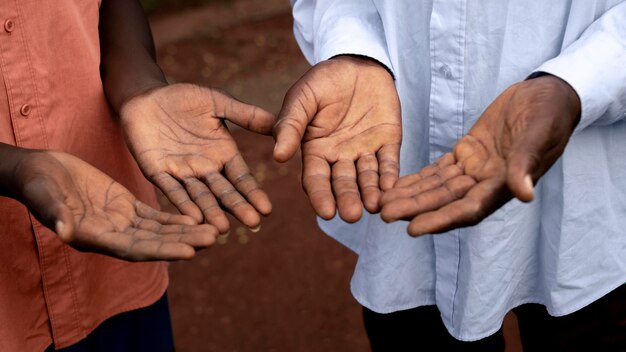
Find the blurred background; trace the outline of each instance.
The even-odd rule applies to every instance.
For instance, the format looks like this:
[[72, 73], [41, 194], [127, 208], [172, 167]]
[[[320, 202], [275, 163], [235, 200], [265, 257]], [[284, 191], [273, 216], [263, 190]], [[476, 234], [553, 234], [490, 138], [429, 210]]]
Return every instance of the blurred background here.
[[[361, 307], [350, 295], [349, 282], [357, 258], [354, 254], [321, 232], [317, 227], [314, 214], [301, 188], [299, 155], [288, 163], [278, 164], [272, 160], [273, 139], [233, 128], [232, 132], [251, 170], [273, 202], [273, 215], [263, 220], [260, 232], [254, 234], [231, 217], [231, 234], [212, 248], [199, 254], [192, 261], [175, 263], [170, 266], [171, 285], [168, 292], [177, 351], [369, 351], [369, 346], [361, 318]], [[225, 90], [239, 99], [277, 113], [280, 109], [285, 92], [309, 67], [293, 38], [290, 0], [141, 0], [149, 16], [157, 49], [159, 62], [170, 82], [192, 82]], [[513, 319], [507, 319], [506, 327], [510, 351], [519, 351]], [[172, 207], [161, 197], [162, 207]]]

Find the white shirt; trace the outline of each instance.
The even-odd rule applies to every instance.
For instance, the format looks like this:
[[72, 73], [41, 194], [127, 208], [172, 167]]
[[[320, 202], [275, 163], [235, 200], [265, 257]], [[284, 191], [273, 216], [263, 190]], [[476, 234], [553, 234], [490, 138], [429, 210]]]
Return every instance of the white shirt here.
[[336, 218], [328, 222], [319, 221], [323, 230], [359, 254], [351, 286], [353, 294], [361, 304], [377, 312], [384, 313], [436, 304], [450, 333], [458, 339], [470, 341], [486, 337], [498, 330], [507, 311], [528, 302], [544, 304], [553, 316], [569, 314], [587, 305], [626, 282], [626, 2], [606, 0], [496, 0], [490, 1], [430, 0], [292, 0], [296, 37], [307, 59], [313, 64], [340, 54], [358, 54], [374, 58], [392, 70], [402, 105], [403, 139], [401, 158], [401, 174], [414, 173], [443, 155], [467, 132], [483, 111], [504, 89], [536, 72], [548, 72], [565, 80], [575, 89], [582, 101], [581, 120], [563, 155], [537, 185], [535, 200], [527, 205], [514, 199], [476, 226], [452, 231], [443, 235], [412, 238], [406, 234], [406, 222], [384, 224], [378, 215], [366, 215], [357, 224], [349, 225]]

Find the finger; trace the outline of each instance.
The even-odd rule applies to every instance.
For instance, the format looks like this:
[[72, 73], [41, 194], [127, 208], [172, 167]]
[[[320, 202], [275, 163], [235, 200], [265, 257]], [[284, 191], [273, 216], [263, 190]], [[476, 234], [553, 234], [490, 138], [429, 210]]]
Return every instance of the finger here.
[[350, 160], [340, 160], [333, 165], [332, 170], [332, 188], [335, 196], [340, 217], [345, 221], [351, 223], [358, 221], [362, 215], [362, 205], [358, 190], [356, 178], [356, 169], [354, 163]]
[[391, 144], [383, 146], [377, 153], [377, 156], [379, 165], [380, 183], [380, 188], [384, 191], [392, 188], [398, 179], [399, 175], [400, 144]]
[[511, 153], [508, 158], [507, 173], [507, 185], [515, 197], [524, 202], [532, 201], [534, 197], [534, 188], [532, 175], [538, 173], [539, 157], [531, 152], [519, 151], [519, 152]]
[[462, 175], [450, 179], [442, 183], [440, 187], [410, 197], [397, 199], [384, 205], [381, 212], [381, 216], [384, 221], [389, 222], [395, 221], [401, 219], [411, 218], [419, 214], [437, 209], [463, 197], [472, 187], [476, 185], [476, 181], [471, 177], [466, 175]]
[[158, 236], [151, 232], [140, 230], [127, 229], [131, 233], [125, 233], [112, 231], [95, 234], [77, 234], [80, 244], [80, 249], [87, 250], [107, 255], [126, 260], [133, 261], [174, 260], [189, 259], [193, 257], [195, 253], [194, 248], [187, 244], [176, 241], [163, 242], [160, 236]]
[[311, 89], [309, 85], [298, 82], [290, 89], [286, 95], [280, 112], [278, 117], [278, 121], [274, 128], [273, 132], [276, 140], [276, 143], [273, 154], [276, 161], [283, 162], [289, 160], [296, 152], [300, 146], [305, 132], [308, 125], [317, 112], [318, 108], [317, 103], [314, 97], [314, 93]]
[[503, 180], [493, 179], [489, 179], [478, 184], [469, 191], [464, 197], [441, 208], [435, 211], [423, 213], [414, 218], [410, 223], [408, 229], [408, 233], [413, 236], [417, 236], [430, 233], [442, 233], [456, 228], [470, 226], [477, 224], [500, 207], [507, 201], [511, 199], [511, 194], [507, 192]]
[[188, 178], [184, 180], [184, 182], [187, 192], [203, 213], [205, 221], [217, 227], [220, 233], [225, 233], [229, 230], [230, 224], [224, 212], [220, 207], [215, 197], [207, 185], [195, 178]]
[[331, 188], [331, 169], [327, 161], [319, 157], [310, 155], [303, 155], [303, 174], [302, 183], [305, 191], [315, 212], [321, 217], [328, 220], [334, 217], [336, 212], [336, 203]]
[[225, 93], [214, 89], [207, 89], [210, 93], [212, 98], [215, 110], [221, 117], [236, 124], [241, 127], [254, 132], [271, 136], [273, 127], [276, 122], [276, 117], [271, 113], [258, 107], [244, 103]]
[[405, 198], [414, 197], [422, 193], [442, 187], [446, 187], [445, 182], [455, 177], [462, 175], [463, 171], [456, 164], [452, 164], [440, 169], [435, 173], [425, 178], [421, 178], [417, 181], [404, 187], [399, 187], [397, 186], [385, 193], [381, 202], [383, 205], [400, 198]]
[[379, 209], [379, 203], [381, 195], [381, 192], [379, 184], [378, 161], [373, 154], [368, 154], [360, 157], [357, 162], [358, 185], [363, 203], [365, 207], [370, 213], [376, 213]]
[[193, 218], [197, 224], [203, 221], [203, 217], [202, 212], [194, 202], [190, 198], [185, 188], [175, 179], [167, 173], [159, 173], [150, 177], [150, 181], [154, 183], [164, 194], [169, 200], [180, 212]]
[[228, 210], [234, 216], [245, 225], [251, 228], [256, 228], [260, 223], [260, 218], [259, 214], [237, 191], [229, 181], [220, 174], [216, 172], [207, 175], [204, 180], [212, 192], [217, 198], [222, 206]]
[[178, 242], [190, 245], [197, 249], [205, 248], [213, 244], [218, 233], [217, 228], [211, 225], [204, 224], [200, 225], [163, 225], [155, 221], [148, 219], [139, 218], [135, 221], [134, 228], [138, 230], [132, 234], [140, 239], [158, 239], [165, 242]]
[[136, 199], [135, 204], [135, 211], [139, 217], [153, 220], [158, 222], [162, 224], [181, 224], [192, 225], [196, 224], [196, 220], [186, 215], [172, 214], [168, 213], [159, 211]]
[[179, 260], [186, 260], [190, 259], [195, 255], [195, 251], [192, 246], [178, 242], [166, 242], [158, 240], [144, 239], [137, 239], [133, 238], [126, 250], [122, 252], [126, 259], [134, 261], [143, 261], [164, 260], [168, 261]]
[[431, 176], [435, 174], [440, 170], [445, 167], [455, 164], [456, 161], [452, 153], [446, 153], [440, 158], [432, 164], [425, 167], [417, 173], [405, 176], [400, 178], [396, 183], [395, 187], [406, 187], [427, 177]]
[[252, 175], [241, 155], [238, 153], [225, 164], [225, 173], [227, 178], [235, 187], [256, 209], [260, 213], [264, 215], [269, 215], [272, 209], [272, 205], [266, 193], [261, 189], [256, 180]]

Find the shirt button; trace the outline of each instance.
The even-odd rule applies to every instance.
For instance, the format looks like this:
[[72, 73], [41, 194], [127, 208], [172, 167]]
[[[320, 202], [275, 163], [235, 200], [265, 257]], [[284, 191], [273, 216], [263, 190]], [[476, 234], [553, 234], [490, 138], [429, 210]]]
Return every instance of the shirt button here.
[[449, 66], [445, 64], [444, 64], [440, 66], [439, 71], [448, 79], [452, 78], [452, 74], [451, 70]]
[[4, 24], [4, 28], [7, 33], [11, 33], [14, 30], [15, 26], [14, 22], [10, 19], [7, 19]]
[[29, 115], [31, 111], [31, 106], [28, 104], [24, 104], [20, 109], [20, 113], [25, 117]]

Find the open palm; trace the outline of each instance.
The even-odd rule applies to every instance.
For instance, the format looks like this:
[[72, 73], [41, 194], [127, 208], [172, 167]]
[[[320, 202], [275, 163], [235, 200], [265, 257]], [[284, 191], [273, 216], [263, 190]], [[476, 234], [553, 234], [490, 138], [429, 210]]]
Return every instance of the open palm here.
[[369, 59], [345, 56], [341, 56], [316, 65], [297, 82], [287, 93], [274, 133], [276, 138], [274, 156], [277, 161], [284, 161], [292, 157], [301, 145], [302, 150], [303, 168], [302, 184], [316, 213], [326, 219], [333, 218], [337, 208], [342, 219], [349, 222], [357, 221], [362, 216], [362, 203], [369, 212], [377, 212], [382, 191], [392, 186], [398, 178], [398, 163], [401, 138], [400, 104], [391, 75], [379, 64]]
[[212, 225], [198, 225], [188, 216], [167, 214], [154, 209], [136, 199], [128, 190], [105, 174], [81, 160], [68, 154], [57, 152], [32, 152], [20, 163], [15, 173], [19, 191], [17, 196], [43, 224], [54, 230], [64, 242], [80, 250], [96, 252], [131, 261], [189, 259], [195, 254], [195, 250], [207, 247], [214, 242], [217, 231]]
[[401, 219], [412, 219], [408, 229], [409, 234], [416, 235], [442, 232], [459, 227], [475, 225], [514, 197], [526, 202], [533, 200], [533, 185], [554, 163], [561, 156], [577, 122], [580, 111], [580, 102], [576, 94], [568, 84], [553, 76], [544, 76], [516, 84], [507, 89], [489, 106], [469, 132], [454, 147], [452, 152], [445, 155], [433, 164], [423, 169], [419, 173], [405, 176], [398, 181], [396, 185], [383, 196], [381, 216], [386, 222]]
[[266, 215], [271, 212], [271, 204], [266, 194], [260, 188], [243, 159], [223, 120], [227, 119], [254, 132], [270, 134], [275, 120], [273, 115], [259, 108], [242, 103], [219, 91], [189, 84], [176, 84], [157, 89], [132, 99], [121, 108], [122, 125], [130, 148], [145, 176], [160, 188], [172, 203], [183, 213], [191, 216], [198, 221], [204, 219], [218, 228], [221, 233], [228, 231], [229, 223], [221, 207], [226, 209], [246, 225], [253, 228], [260, 224], [260, 214]]

